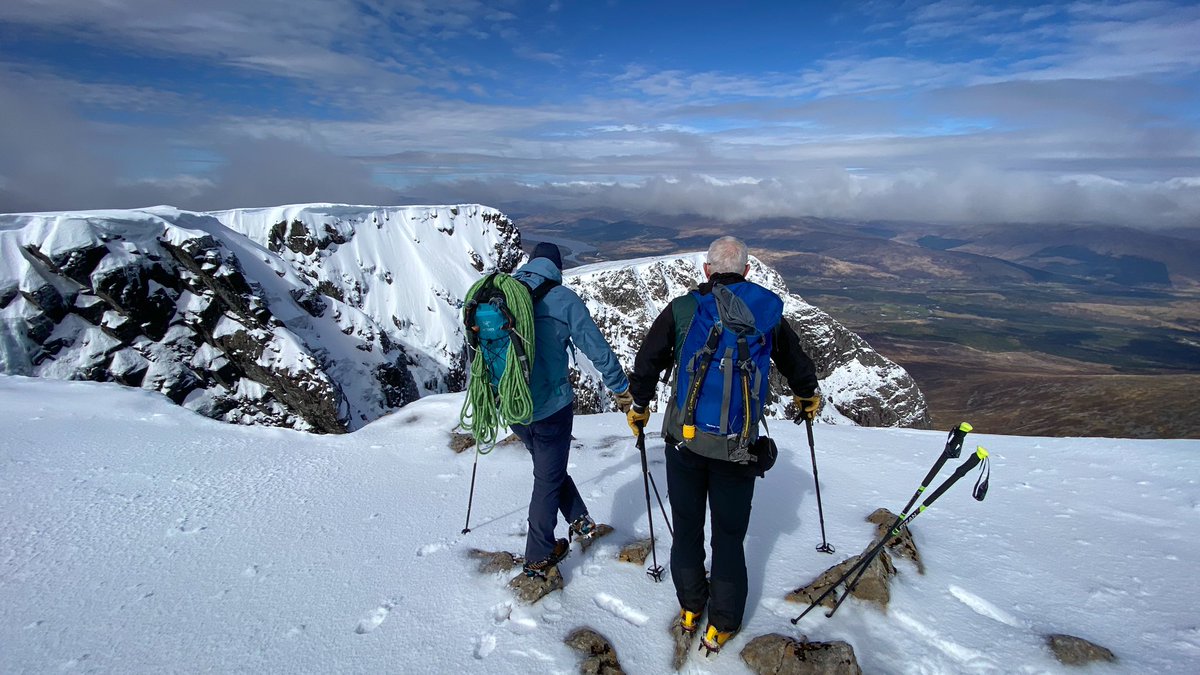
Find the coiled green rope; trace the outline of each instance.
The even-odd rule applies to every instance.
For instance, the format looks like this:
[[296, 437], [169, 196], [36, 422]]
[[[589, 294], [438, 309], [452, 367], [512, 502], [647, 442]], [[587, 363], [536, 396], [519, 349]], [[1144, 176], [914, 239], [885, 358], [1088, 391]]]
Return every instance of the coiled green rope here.
[[[492, 386], [484, 348], [477, 349], [470, 367], [466, 397], [460, 413], [460, 426], [477, 440], [477, 453], [486, 454], [494, 447], [500, 426], [530, 423], [533, 412], [533, 403], [529, 385], [519, 366], [514, 344], [511, 340], [508, 346], [506, 367], [496, 388]], [[520, 339], [529, 360], [529, 368], [533, 367], [534, 347], [534, 316], [529, 291], [521, 282], [506, 275], [497, 275], [491, 279], [502, 293], [515, 322], [513, 340]], [[466, 297], [472, 299], [489, 277], [484, 277], [471, 287]]]

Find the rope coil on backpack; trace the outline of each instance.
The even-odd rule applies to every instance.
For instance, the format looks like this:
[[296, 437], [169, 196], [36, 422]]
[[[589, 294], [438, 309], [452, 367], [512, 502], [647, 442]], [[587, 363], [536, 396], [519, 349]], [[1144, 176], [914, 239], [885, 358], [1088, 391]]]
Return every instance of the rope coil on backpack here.
[[463, 316], [464, 324], [469, 323], [473, 309], [479, 305], [473, 301], [478, 292], [489, 283], [500, 291], [513, 324], [509, 329], [510, 337], [506, 359], [508, 364], [500, 378], [498, 386], [492, 386], [486, 350], [473, 346], [466, 397], [460, 413], [460, 426], [477, 440], [477, 453], [487, 454], [495, 445], [500, 427], [530, 423], [533, 412], [533, 404], [526, 373], [518, 366], [525, 357], [534, 353], [534, 316], [531, 298], [527, 286], [507, 275], [489, 275], [473, 284], [466, 297], [472, 300], [464, 304]]

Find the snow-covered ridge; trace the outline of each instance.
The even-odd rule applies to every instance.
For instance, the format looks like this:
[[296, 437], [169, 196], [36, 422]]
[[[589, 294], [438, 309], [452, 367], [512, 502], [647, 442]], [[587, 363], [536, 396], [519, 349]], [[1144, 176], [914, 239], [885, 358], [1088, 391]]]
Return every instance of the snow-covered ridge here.
[[[352, 430], [424, 395], [462, 390], [465, 383], [464, 339], [460, 322], [461, 298], [482, 272], [511, 270], [523, 260], [518, 229], [501, 212], [481, 205], [391, 207], [307, 204], [203, 213], [160, 207], [135, 210], [0, 215], [0, 372], [63, 379], [110, 381], [160, 392], [188, 408], [223, 421], [329, 432]], [[828, 401], [823, 420], [875, 425], [927, 425], [924, 401], [909, 376], [823, 313], [789, 293], [775, 272], [755, 260], [751, 277], [786, 298], [786, 310], [817, 363]], [[701, 280], [701, 254], [684, 256], [620, 261], [570, 270], [565, 282], [583, 297], [627, 369], [652, 320], [669, 300]], [[580, 412], [613, 410], [613, 402], [581, 353], [574, 372]], [[772, 399], [771, 413], [784, 417], [790, 397]], [[787, 393], [777, 380], [773, 392]]]
[[182, 405], [218, 419], [326, 431], [350, 430], [422, 395], [462, 387], [462, 338], [457, 317], [459, 299], [483, 269], [510, 269], [520, 260], [519, 233], [502, 213], [481, 205], [389, 207], [314, 204], [203, 213], [161, 207], [122, 211], [0, 215], [0, 372], [58, 378], [109, 381], [160, 391]]
[[[873, 350], [866, 342], [825, 313], [789, 291], [780, 275], [751, 255], [749, 279], [780, 295], [784, 300], [784, 314], [796, 330], [807, 352], [816, 362], [821, 390], [826, 400], [820, 419], [832, 423], [853, 423], [874, 426], [929, 426], [926, 401], [913, 380], [904, 369]], [[703, 280], [704, 252], [601, 263], [570, 269], [565, 275], [565, 284], [579, 293], [627, 370], [632, 368], [634, 356], [652, 322], [672, 298], [687, 292]], [[789, 390], [773, 367], [768, 417], [794, 417]], [[584, 391], [602, 391], [599, 375], [580, 353], [578, 378]], [[669, 399], [670, 387], [662, 384], [658, 390], [658, 409]], [[597, 401], [595, 411], [608, 409]]]

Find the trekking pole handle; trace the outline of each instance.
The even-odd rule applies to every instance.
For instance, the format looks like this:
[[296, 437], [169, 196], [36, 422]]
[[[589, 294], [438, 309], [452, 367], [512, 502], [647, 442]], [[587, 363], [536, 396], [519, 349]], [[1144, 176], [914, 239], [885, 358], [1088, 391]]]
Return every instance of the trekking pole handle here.
[[948, 478], [922, 503], [921, 510], [923, 510], [929, 506], [956, 482], [973, 469], [988, 455], [987, 451], [980, 445], [975, 452], [956, 469], [952, 475]]

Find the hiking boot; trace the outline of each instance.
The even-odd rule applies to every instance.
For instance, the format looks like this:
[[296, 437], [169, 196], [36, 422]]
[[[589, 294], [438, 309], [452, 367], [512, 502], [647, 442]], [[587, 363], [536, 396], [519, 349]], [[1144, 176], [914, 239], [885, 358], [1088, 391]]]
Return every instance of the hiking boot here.
[[681, 608], [680, 613], [679, 624], [682, 631], [686, 634], [694, 634], [697, 630], [700, 617], [700, 613], [691, 611]]
[[590, 537], [596, 530], [596, 522], [586, 513], [580, 516], [569, 525], [569, 533], [572, 538], [580, 539]]
[[532, 577], [545, 578], [549, 569], [555, 566], [564, 559], [568, 555], [570, 550], [568, 540], [560, 538], [556, 542], [553, 550], [549, 556], [543, 560], [535, 562], [526, 562], [523, 567], [524, 574], [528, 577]]
[[706, 657], [714, 653], [719, 652], [725, 643], [734, 635], [736, 631], [721, 632], [715, 626], [710, 623], [707, 627], [705, 635], [701, 639], [701, 649], [707, 649]]

